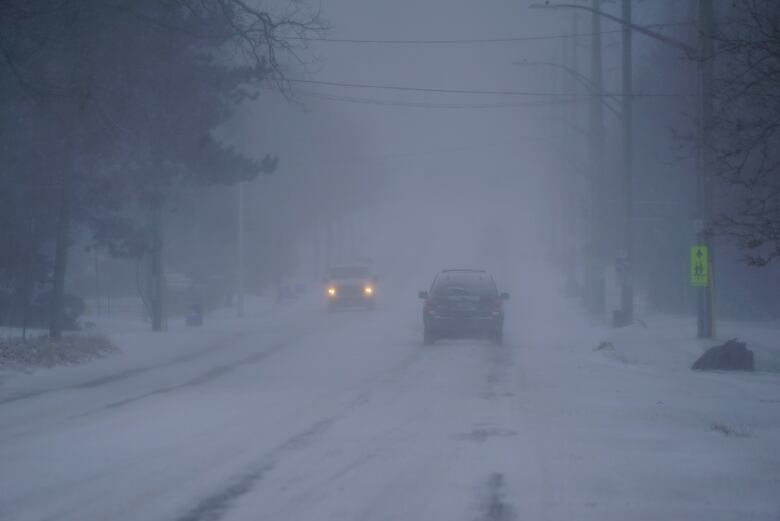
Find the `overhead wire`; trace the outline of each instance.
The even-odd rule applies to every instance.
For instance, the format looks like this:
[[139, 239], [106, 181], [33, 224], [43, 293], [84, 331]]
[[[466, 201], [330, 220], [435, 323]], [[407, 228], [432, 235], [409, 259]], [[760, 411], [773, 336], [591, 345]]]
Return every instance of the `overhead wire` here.
[[[299, 78], [286, 78], [285, 81], [292, 83], [349, 88], [380, 90], [385, 90], [442, 94], [486, 95], [497, 96], [556, 97], [568, 97], [581, 95], [581, 93], [573, 92], [555, 92], [535, 91], [501, 90], [457, 89], [436, 88], [396, 85], [388, 85], [318, 80]], [[687, 94], [663, 93], [632, 93], [631, 97], [683, 97]], [[599, 96], [622, 97], [622, 93], [603, 92]]]
[[[314, 85], [347, 89], [364, 89], [452, 95], [519, 96], [547, 98], [555, 98], [556, 102], [515, 102], [463, 103], [399, 100], [384, 99], [323, 93], [305, 92], [301, 95], [332, 101], [381, 106], [441, 109], [482, 109], [523, 107], [545, 105], [559, 103], [574, 103], [593, 98], [592, 94], [585, 95], [580, 92], [558, 92], [536, 91], [431, 88], [402, 85], [389, 85], [336, 81], [330, 81], [301, 78], [286, 78], [285, 81], [292, 84]], [[401, 45], [424, 44], [474, 44], [515, 42], [583, 37], [601, 34], [620, 33], [621, 30], [581, 33], [499, 38], [465, 39], [415, 39], [403, 40], [363, 39], [293, 36], [289, 39], [335, 43], [362, 44], [397, 44]], [[631, 97], [685, 97], [689, 94], [661, 93], [633, 93]], [[691, 22], [669, 22], [647, 25], [654, 28], [663, 27], [689, 25]], [[601, 97], [620, 98], [623, 93], [602, 92]]]
[[534, 135], [532, 136], [517, 136], [515, 140], [489, 143], [478, 143], [470, 145], [464, 145], [444, 147], [434, 147], [427, 150], [422, 150], [410, 152], [400, 152], [383, 154], [371, 156], [353, 156], [322, 158], [317, 160], [317, 165], [328, 164], [344, 164], [380, 162], [411, 157], [432, 156], [436, 156], [456, 153], [495, 148], [512, 147], [517, 147], [519, 142], [530, 141], [545, 141], [555, 139], [559, 136], [549, 135]]
[[590, 96], [583, 96], [567, 98], [558, 98], [554, 100], [545, 100], [522, 102], [465, 103], [445, 103], [420, 101], [398, 100], [364, 97], [335, 95], [323, 93], [298, 91], [300, 95], [323, 100], [359, 104], [399, 107], [434, 109], [468, 109], [515, 108], [545, 106], [570, 103], [575, 103], [588, 100]]
[[[554, 99], [516, 102], [462, 103], [448, 103], [424, 101], [396, 100], [305, 91], [298, 91], [299, 95], [330, 101], [383, 106], [420, 108], [429, 109], [485, 109], [546, 106], [584, 101], [592, 99], [592, 94], [564, 92], [539, 92], [504, 90], [484, 90], [429, 88], [408, 86], [369, 84], [349, 82], [315, 80], [299, 78], [286, 78], [287, 82], [292, 83], [356, 89], [385, 90], [424, 93], [472, 95], [545, 97]], [[447, 45], [507, 43], [574, 38], [621, 33], [622, 29], [596, 32], [493, 38], [445, 39], [378, 39], [289, 36], [287, 39], [314, 42], [367, 45]], [[516, 146], [518, 141], [486, 143], [453, 147], [445, 147], [424, 151], [384, 154], [379, 156], [343, 158], [335, 161], [342, 162], [385, 161], [389, 159], [443, 154], [489, 148]], [[633, 97], [684, 97], [688, 94], [658, 93], [633, 93]], [[655, 28], [690, 25], [690, 22], [671, 22], [647, 25], [648, 28]], [[552, 139], [554, 136], [532, 136], [523, 139], [543, 140]], [[605, 93], [600, 96], [607, 97], [621, 97], [621, 93]]]
[[[290, 36], [285, 38], [292, 40], [331, 43], [384, 45], [439, 45], [472, 44], [509, 43], [517, 42], [562, 39], [621, 33], [622, 29], [594, 32], [548, 35], [541, 35], [497, 38], [446, 39], [379, 39], [345, 38], [316, 37], [302, 36]], [[654, 24], [645, 27], [654, 28], [689, 25], [691, 22], [671, 22]]]

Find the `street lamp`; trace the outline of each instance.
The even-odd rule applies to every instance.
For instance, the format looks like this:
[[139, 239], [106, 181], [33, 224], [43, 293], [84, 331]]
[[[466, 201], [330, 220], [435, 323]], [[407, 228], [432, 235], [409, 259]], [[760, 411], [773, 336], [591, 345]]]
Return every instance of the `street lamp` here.
[[[696, 54], [696, 49], [689, 45], [669, 37], [645, 27], [634, 24], [629, 20], [606, 13], [595, 7], [590, 7], [581, 5], [564, 3], [547, 3], [543, 4], [532, 4], [528, 7], [535, 9], [549, 9], [553, 10], [564, 9], [578, 9], [587, 11], [600, 17], [608, 19], [628, 28], [683, 51], [687, 53]], [[712, 0], [699, 0], [704, 3], [710, 3]], [[627, 0], [623, 0], [624, 8]]]

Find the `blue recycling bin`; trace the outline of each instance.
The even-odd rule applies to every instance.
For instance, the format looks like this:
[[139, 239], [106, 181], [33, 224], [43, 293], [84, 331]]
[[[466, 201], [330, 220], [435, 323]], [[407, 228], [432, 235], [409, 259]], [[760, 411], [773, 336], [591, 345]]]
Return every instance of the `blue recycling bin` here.
[[202, 326], [203, 322], [203, 307], [201, 301], [197, 301], [192, 303], [185, 314], [186, 322], [187, 326]]

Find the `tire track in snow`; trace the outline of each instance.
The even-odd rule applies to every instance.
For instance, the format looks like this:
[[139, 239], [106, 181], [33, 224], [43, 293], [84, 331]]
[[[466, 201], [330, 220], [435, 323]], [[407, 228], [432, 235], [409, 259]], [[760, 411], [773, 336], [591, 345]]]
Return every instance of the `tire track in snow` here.
[[153, 397], [171, 393], [182, 389], [206, 384], [218, 379], [242, 367], [260, 362], [295, 343], [308, 333], [302, 331], [300, 335], [277, 343], [271, 347], [230, 363], [216, 366], [209, 369], [195, 377], [178, 384], [161, 387], [139, 395], [106, 404], [102, 408], [78, 415], [72, 418], [78, 418], [94, 414], [105, 409], [115, 409]]
[[[381, 449], [388, 446], [388, 440], [407, 430], [409, 426], [428, 423], [431, 415], [424, 408], [410, 416], [406, 413], [399, 422], [393, 426], [362, 437], [355, 452], [341, 453], [339, 462], [328, 460], [327, 465], [320, 462], [327, 470], [319, 470], [313, 474], [303, 470], [293, 471], [294, 467], [283, 469], [281, 464], [274, 474], [287, 472], [285, 479], [276, 482], [270, 476], [268, 483], [283, 490], [294, 488], [295, 492], [288, 493], [281, 499], [274, 497], [276, 506], [263, 512], [257, 519], [305, 519], [318, 517], [302, 515], [297, 511], [302, 507], [308, 512], [315, 504], [335, 488], [350, 486], [340, 484], [340, 480], [361, 469], [365, 471], [368, 464], [373, 464], [375, 469], [383, 466], [382, 459], [392, 463], [390, 452]], [[424, 381], [429, 375], [428, 370], [437, 373], [440, 369], [438, 356], [450, 348], [445, 346], [437, 351], [420, 346], [407, 354], [390, 367], [367, 389], [357, 394], [353, 406], [348, 408], [347, 413], [338, 416], [340, 425], [355, 422], [354, 416], [360, 417], [360, 410], [371, 406], [374, 393], [382, 392], [382, 400], [393, 402], [399, 393], [405, 395], [408, 391], [407, 382], [403, 382], [416, 367], [418, 362], [424, 362], [425, 374], [413, 373], [415, 381]], [[339, 429], [338, 425], [335, 432], [311, 449], [314, 456], [324, 460], [325, 455], [340, 450], [322, 443], [335, 440]], [[341, 515], [345, 519], [364, 519], [370, 516], [370, 508], [355, 516]], [[237, 519], [247, 515], [247, 509], [242, 506], [237, 506]], [[371, 411], [380, 410], [375, 403]], [[322, 518], [329, 517], [321, 512]]]
[[[253, 465], [210, 495], [201, 500], [190, 510], [175, 519], [175, 521], [218, 521], [224, 517], [237, 499], [251, 492], [258, 483], [274, 470], [281, 459], [286, 454], [306, 449], [333, 427], [337, 422], [344, 419], [353, 411], [370, 403], [372, 394], [379, 388], [388, 384], [411, 368], [422, 357], [422, 351], [416, 350], [406, 356], [402, 360], [366, 389], [359, 391], [341, 413], [318, 421], [303, 431], [290, 437]], [[332, 478], [346, 474], [368, 461], [372, 457], [360, 456], [337, 471]]]
[[505, 501], [505, 485], [506, 479], [502, 473], [493, 473], [488, 480], [486, 486], [486, 497], [484, 497], [480, 508], [480, 515], [476, 521], [516, 521], [517, 515], [513, 507]]
[[538, 358], [539, 354], [551, 352], [546, 346], [526, 341], [521, 344], [523, 349], [512, 351], [514, 370], [510, 373], [511, 387], [516, 395], [508, 399], [513, 405], [512, 409], [522, 411], [526, 421], [521, 422], [517, 429], [521, 438], [529, 446], [531, 463], [524, 471], [532, 473], [533, 489], [526, 489], [526, 500], [520, 506], [525, 516], [542, 521], [550, 519], [550, 512], [555, 504], [555, 489], [549, 463], [555, 448], [551, 449], [549, 439], [553, 439], [546, 413], [549, 400], [545, 386], [533, 381], [529, 375], [539, 375], [537, 368], [543, 364], [550, 364], [549, 358]]
[[[534, 492], [529, 495], [535, 499], [513, 505], [506, 499], [507, 493], [506, 488], [507, 478], [504, 472], [495, 471], [487, 481], [487, 492], [480, 508], [481, 514], [476, 521], [513, 521], [519, 518], [518, 509], [524, 514], [532, 510], [534, 519], [544, 520], [549, 519], [549, 509], [554, 505], [549, 464], [549, 448], [545, 441], [545, 426], [532, 421], [512, 422], [512, 417], [501, 414], [499, 422], [483, 425], [466, 435], [470, 441], [486, 441], [496, 438], [512, 437], [529, 446], [532, 463], [526, 470], [535, 473], [533, 481], [538, 488], [538, 505]], [[530, 397], [539, 393], [539, 388], [530, 388], [527, 373], [530, 369], [527, 345], [520, 340], [501, 346], [493, 346], [485, 355], [487, 370], [483, 379], [483, 391], [479, 394], [482, 399], [500, 403], [500, 410], [513, 415], [517, 410], [526, 411]], [[508, 420], [514, 428], [501, 427]], [[516, 469], [506, 468], [503, 470], [516, 473]], [[517, 475], [514, 477], [527, 479], [527, 476]]]
[[285, 453], [303, 449], [307, 447], [332, 427], [336, 420], [335, 418], [325, 418], [313, 424], [305, 430], [290, 437], [264, 458], [256, 463], [243, 473], [220, 489], [199, 501], [194, 507], [181, 516], [177, 517], [175, 521], [219, 521], [228, 511], [235, 500], [251, 491], [256, 483], [262, 480], [276, 465], [277, 460]]
[[[235, 370], [242, 365], [248, 365], [259, 362], [273, 355], [297, 341], [311, 331], [307, 330], [294, 338], [283, 341], [272, 347], [231, 363], [213, 367], [197, 376], [179, 384], [161, 387], [139, 395], [109, 403], [88, 411], [62, 418], [61, 423], [78, 420], [98, 414], [107, 410], [115, 410], [129, 404], [150, 398], [167, 394], [186, 388], [205, 384], [217, 379]], [[201, 351], [178, 357], [162, 364], [145, 368], [141, 372], [145, 372], [196, 359], [212, 351], [224, 348], [225, 342], [234, 342], [251, 335], [251, 332], [244, 332], [230, 337]], [[34, 429], [21, 432], [17, 432], [5, 438], [0, 438], [0, 442], [4, 443], [24, 437], [38, 429]], [[98, 385], [89, 385], [97, 380], [78, 385], [60, 389], [65, 390], [75, 388], [94, 388]], [[98, 380], [105, 380], [100, 385], [107, 383], [110, 376]], [[132, 375], [119, 378], [114, 378], [110, 381], [128, 378]], [[47, 390], [51, 392], [55, 390]]]

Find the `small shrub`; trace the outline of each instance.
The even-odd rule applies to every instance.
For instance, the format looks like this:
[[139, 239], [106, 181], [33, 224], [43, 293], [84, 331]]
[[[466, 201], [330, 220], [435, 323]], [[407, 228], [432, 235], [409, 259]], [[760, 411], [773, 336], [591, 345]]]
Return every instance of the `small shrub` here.
[[31, 338], [24, 341], [18, 337], [0, 339], [0, 368], [4, 368], [28, 371], [38, 368], [48, 368], [56, 366], [78, 364], [87, 362], [105, 356], [118, 350], [106, 336], [98, 335], [68, 334], [59, 339], [52, 339], [44, 335]]

